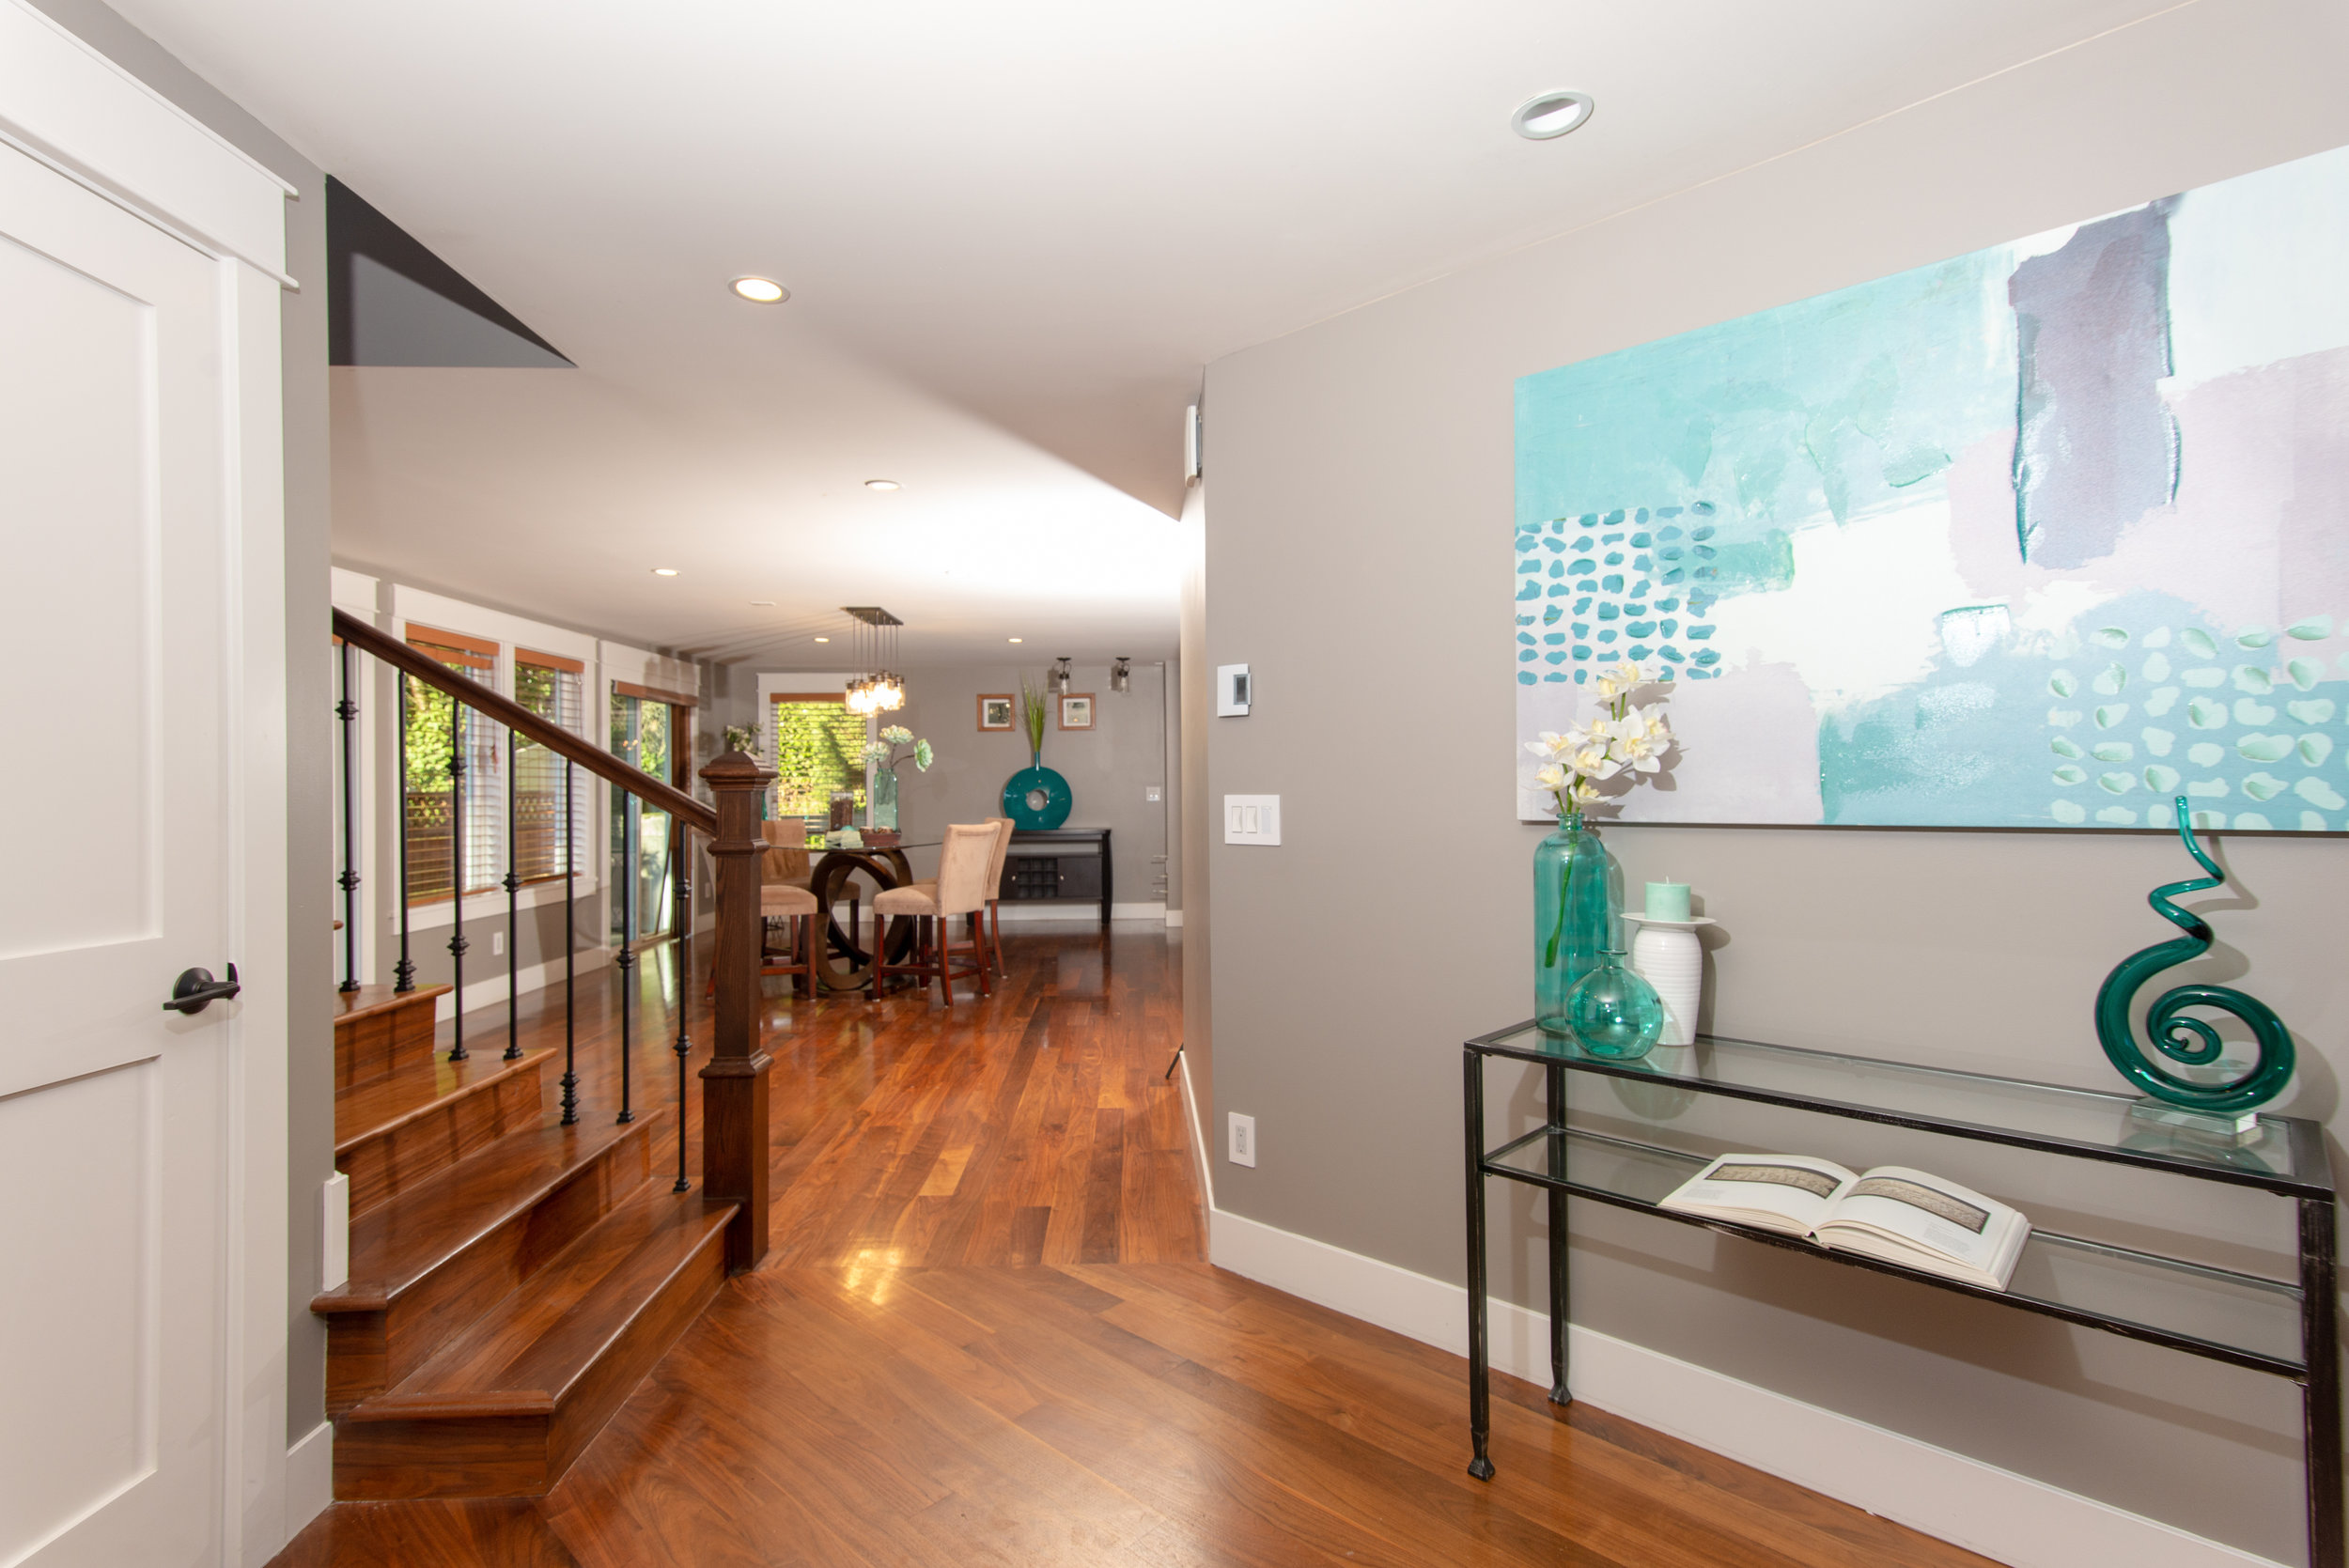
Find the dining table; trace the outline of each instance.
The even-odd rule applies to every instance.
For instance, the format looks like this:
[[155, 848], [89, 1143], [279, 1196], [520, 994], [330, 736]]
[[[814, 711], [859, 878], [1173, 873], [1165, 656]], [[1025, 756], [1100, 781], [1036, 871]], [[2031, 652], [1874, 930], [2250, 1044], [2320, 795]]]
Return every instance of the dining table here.
[[[835, 912], [839, 904], [851, 900], [854, 911], [869, 897], [851, 881], [861, 875], [872, 883], [871, 895], [916, 881], [908, 851], [941, 847], [943, 838], [901, 840], [885, 845], [838, 843], [845, 835], [835, 830], [824, 834], [825, 843], [810, 843], [806, 849], [813, 862], [808, 885], [826, 922], [825, 939], [815, 944], [815, 985], [824, 993], [861, 990], [872, 983], [875, 956], [859, 943], [863, 921], [852, 912], [850, 928], [844, 928]], [[915, 922], [901, 916], [892, 921], [879, 941], [894, 962], [908, 957], [916, 939]]]

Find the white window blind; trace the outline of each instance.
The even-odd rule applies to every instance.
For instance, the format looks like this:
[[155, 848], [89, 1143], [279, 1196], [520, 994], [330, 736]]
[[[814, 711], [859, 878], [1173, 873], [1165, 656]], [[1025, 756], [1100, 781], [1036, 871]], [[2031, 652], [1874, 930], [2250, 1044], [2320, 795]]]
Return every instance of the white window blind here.
[[[466, 893], [499, 888], [505, 874], [505, 730], [470, 706], [463, 707], [462, 729], [452, 737], [453, 699], [436, 689], [405, 677], [406, 778], [402, 781], [402, 809], [407, 813], [409, 903], [428, 903], [449, 898], [460, 865]], [[494, 691], [498, 644], [411, 625], [407, 642], [467, 677]], [[466, 763], [462, 841], [452, 831], [452, 745]]]
[[[552, 752], [523, 739], [518, 747], [515, 770], [518, 875], [525, 883], [559, 877], [565, 873], [565, 785], [568, 779], [571, 833], [571, 865], [583, 877], [593, 875], [588, 854], [591, 775]], [[584, 721], [584, 664], [578, 660], [518, 648], [515, 657], [515, 699], [522, 706], [583, 738]]]

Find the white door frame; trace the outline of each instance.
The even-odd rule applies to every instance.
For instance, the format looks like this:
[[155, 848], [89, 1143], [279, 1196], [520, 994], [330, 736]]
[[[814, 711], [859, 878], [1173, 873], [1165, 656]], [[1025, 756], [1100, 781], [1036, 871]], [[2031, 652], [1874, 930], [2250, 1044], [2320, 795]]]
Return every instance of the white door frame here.
[[220, 263], [226, 449], [235, 456], [228, 494], [237, 521], [225, 591], [232, 611], [226, 711], [233, 716], [230, 770], [241, 815], [222, 824], [231, 864], [229, 955], [240, 955], [244, 990], [237, 1015], [225, 1140], [228, 1202], [222, 1371], [221, 1563], [264, 1564], [317, 1506], [296, 1500], [291, 1519], [286, 1488], [288, 1235], [286, 791], [287, 744], [280, 288], [296, 286], [285, 275], [284, 203], [294, 188], [23, 0], [0, 0], [0, 139]]

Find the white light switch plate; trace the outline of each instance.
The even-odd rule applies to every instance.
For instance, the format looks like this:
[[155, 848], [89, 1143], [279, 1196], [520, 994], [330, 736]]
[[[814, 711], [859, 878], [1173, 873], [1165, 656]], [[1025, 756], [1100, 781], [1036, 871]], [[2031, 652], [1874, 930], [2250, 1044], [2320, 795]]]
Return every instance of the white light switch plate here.
[[1147, 785], [1145, 789], [1145, 799], [1146, 802], [1156, 803], [1161, 801], [1161, 785]]
[[1228, 795], [1223, 798], [1225, 843], [1237, 845], [1277, 846], [1281, 843], [1280, 819], [1280, 797], [1276, 795]]

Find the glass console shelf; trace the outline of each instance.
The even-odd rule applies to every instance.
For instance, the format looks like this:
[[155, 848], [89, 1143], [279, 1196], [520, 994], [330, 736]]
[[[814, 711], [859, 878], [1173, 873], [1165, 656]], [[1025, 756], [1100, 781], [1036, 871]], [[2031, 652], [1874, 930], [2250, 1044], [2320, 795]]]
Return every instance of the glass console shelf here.
[[[1466, 1042], [1464, 1094], [1468, 1184], [1471, 1474], [1490, 1477], [1485, 1180], [1495, 1176], [1544, 1188], [1550, 1194], [1549, 1234], [1564, 1236], [1566, 1199], [1583, 1198], [1905, 1279], [2292, 1380], [2302, 1389], [2310, 1560], [2313, 1568], [2344, 1568], [2338, 1346], [2334, 1337], [2334, 1188], [2320, 1125], [2306, 1119], [2264, 1116], [2240, 1142], [2211, 1141], [2132, 1116], [2137, 1096], [1709, 1035], [1631, 1062], [1597, 1058], [1529, 1022]], [[2277, 1280], [2035, 1229], [2006, 1291], [1989, 1290], [1736, 1223], [1662, 1210], [1657, 1204], [1707, 1161], [1688, 1153], [1565, 1125], [1568, 1074], [1595, 1075], [2263, 1189], [2297, 1205], [2298, 1278]], [[1546, 1124], [1494, 1149], [1486, 1146], [1484, 1065], [1496, 1058], [1546, 1069]], [[1566, 1249], [1553, 1246], [1550, 1255], [1552, 1401], [1566, 1404]]]

